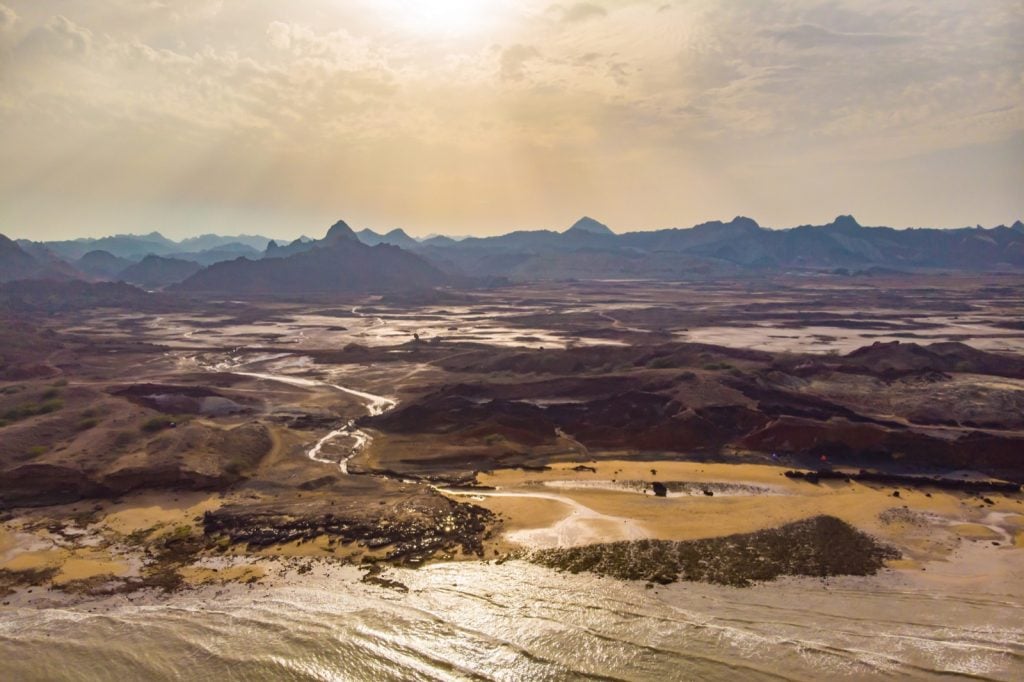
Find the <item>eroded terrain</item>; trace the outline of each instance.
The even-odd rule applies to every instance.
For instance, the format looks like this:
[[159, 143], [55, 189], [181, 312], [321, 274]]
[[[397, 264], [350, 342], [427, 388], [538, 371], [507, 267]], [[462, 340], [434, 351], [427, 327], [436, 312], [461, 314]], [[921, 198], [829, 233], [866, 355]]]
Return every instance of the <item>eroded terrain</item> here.
[[[0, 591], [22, 604], [54, 594], [138, 593], [213, 582], [267, 580], [266, 562], [283, 558], [417, 566], [431, 559], [495, 559], [531, 555], [548, 565], [651, 580], [698, 579], [740, 584], [781, 575], [873, 572], [883, 565], [908, 570], [981, 552], [1016, 557], [1024, 521], [1018, 484], [1024, 481], [1024, 283], [1014, 278], [900, 278], [821, 277], [700, 285], [634, 282], [572, 283], [386, 298], [292, 302], [199, 301], [156, 295], [145, 304], [49, 309], [42, 303], [6, 314], [0, 380], [0, 498], [5, 518], [0, 543]], [[770, 552], [795, 544], [807, 550], [796, 564], [765, 570]], [[841, 472], [834, 478], [812, 481], [784, 476], [787, 470]], [[703, 575], [691, 568], [703, 553], [719, 557], [719, 570]], [[862, 470], [894, 476], [885, 483], [844, 479]]]

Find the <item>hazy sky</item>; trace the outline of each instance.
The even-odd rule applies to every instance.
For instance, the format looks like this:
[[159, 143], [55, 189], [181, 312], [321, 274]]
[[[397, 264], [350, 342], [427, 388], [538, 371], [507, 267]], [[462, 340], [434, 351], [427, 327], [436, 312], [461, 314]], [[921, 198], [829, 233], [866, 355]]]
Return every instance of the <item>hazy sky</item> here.
[[518, 228], [563, 228], [585, 213], [620, 231], [679, 226], [742, 214], [774, 227], [826, 222], [839, 213], [853, 213], [865, 224], [953, 226], [1008, 223], [1024, 216], [1024, 4], [1021, 0], [634, 0], [574, 2], [475, 0], [0, 0], [0, 232], [38, 239], [157, 230], [175, 238], [201, 232], [318, 235], [337, 218], [381, 231], [401, 225], [411, 233], [496, 233]]

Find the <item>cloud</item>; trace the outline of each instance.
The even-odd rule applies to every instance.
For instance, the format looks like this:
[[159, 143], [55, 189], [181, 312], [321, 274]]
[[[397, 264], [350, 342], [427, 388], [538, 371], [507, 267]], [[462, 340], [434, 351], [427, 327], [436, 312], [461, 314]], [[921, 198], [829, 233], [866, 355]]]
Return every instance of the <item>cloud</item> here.
[[[768, 0], [745, 2], [638, 0], [493, 0], [494, 12], [465, 33], [444, 38], [409, 17], [407, 0], [297, 0], [287, 3], [202, 0], [104, 0], [100, 4], [59, 0], [0, 0], [0, 223], [31, 214], [21, 196], [33, 192], [55, 221], [75, 203], [61, 198], [73, 188], [80, 200], [108, 204], [119, 229], [131, 229], [119, 209], [141, 197], [162, 196], [173, 210], [187, 200], [333, 209], [342, 199], [394, 223], [457, 221], [451, 227], [474, 228], [474, 202], [523, 226], [562, 201], [601, 202], [633, 190], [645, 199], [622, 209], [648, 225], [663, 222], [652, 210], [677, 211], [672, 222], [743, 210], [780, 223], [786, 219], [728, 203], [774, 189], [797, 204], [787, 188], [818, 178], [838, 157], [879, 169], [887, 160], [957, 144], [993, 144], [1024, 129], [1024, 80], [1020, 76], [1024, 8], [1018, 0], [973, 0], [970, 7], [952, 0]], [[691, 204], [668, 199], [684, 178], [701, 188]], [[521, 188], [522, 202], [507, 201], [508, 186]], [[500, 178], [479, 172], [479, 167], [500, 168]], [[409, 198], [407, 210], [393, 200], [397, 193]]]
[[824, 47], [874, 47], [904, 43], [912, 40], [910, 36], [893, 34], [862, 32], [847, 32], [835, 31], [816, 25], [806, 23], [777, 29], [763, 30], [761, 34], [792, 45], [798, 48], [805, 49]]
[[18, 51], [29, 57], [80, 57], [90, 52], [94, 42], [94, 34], [89, 30], [79, 25], [62, 15], [57, 15], [46, 24], [33, 29], [17, 47]]
[[274, 47], [281, 50], [288, 50], [291, 46], [291, 28], [289, 24], [278, 21], [272, 21], [268, 27], [267, 34], [270, 44]]
[[561, 21], [568, 23], [577, 23], [600, 17], [607, 16], [607, 10], [603, 7], [590, 3], [582, 2], [571, 5], [567, 8], [561, 8]]
[[11, 30], [18, 20], [18, 15], [11, 9], [5, 5], [0, 4], [0, 33]]
[[52, 38], [52, 44], [56, 47], [70, 53], [81, 55], [86, 53], [91, 49], [93, 42], [93, 35], [91, 31], [78, 25], [62, 15], [58, 15], [46, 28]]
[[527, 63], [532, 60], [538, 58], [540, 54], [537, 49], [531, 46], [520, 44], [516, 44], [506, 48], [501, 52], [500, 63], [500, 75], [503, 80], [512, 81], [521, 81], [524, 77], [524, 68]]
[[328, 69], [337, 68], [352, 70], [377, 69], [386, 68], [387, 59], [381, 50], [377, 49], [367, 40], [357, 38], [343, 29], [326, 32], [319, 32], [304, 24], [273, 21], [268, 25], [266, 33], [269, 44], [277, 50], [287, 53], [293, 58], [299, 60], [306, 66], [317, 65]]

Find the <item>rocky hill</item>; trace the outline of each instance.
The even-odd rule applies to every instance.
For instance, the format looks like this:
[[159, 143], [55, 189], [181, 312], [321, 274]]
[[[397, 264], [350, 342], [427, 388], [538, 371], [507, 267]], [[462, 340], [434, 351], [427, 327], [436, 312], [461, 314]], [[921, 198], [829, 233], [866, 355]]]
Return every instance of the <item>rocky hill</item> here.
[[197, 273], [177, 286], [176, 290], [184, 292], [212, 292], [238, 294], [281, 294], [402, 291], [429, 288], [447, 283], [448, 279], [442, 272], [419, 256], [392, 245], [382, 244], [372, 247], [362, 243], [346, 223], [340, 221], [331, 227], [324, 239], [313, 242], [308, 250], [284, 257], [270, 257], [257, 261], [242, 259], [216, 264]]
[[28, 279], [64, 280], [74, 278], [79, 275], [71, 266], [57, 259], [47, 252], [32, 253], [4, 235], [0, 235], [0, 282], [5, 282]]
[[116, 256], [107, 251], [95, 250], [87, 253], [75, 262], [76, 267], [85, 274], [100, 280], [116, 280], [122, 271], [133, 265], [134, 261]]
[[150, 255], [138, 263], [130, 266], [119, 274], [118, 278], [127, 282], [141, 286], [148, 289], [156, 289], [180, 282], [197, 273], [202, 266], [192, 261]]

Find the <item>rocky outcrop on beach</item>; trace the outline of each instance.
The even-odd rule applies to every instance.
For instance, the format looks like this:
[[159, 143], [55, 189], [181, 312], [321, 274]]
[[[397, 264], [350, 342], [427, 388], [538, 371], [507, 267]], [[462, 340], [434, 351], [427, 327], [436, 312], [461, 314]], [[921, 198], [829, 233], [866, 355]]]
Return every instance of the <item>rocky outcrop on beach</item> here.
[[293, 542], [308, 542], [322, 536], [329, 537], [329, 546], [357, 543], [370, 550], [381, 550], [386, 561], [407, 565], [418, 565], [437, 554], [454, 554], [458, 549], [466, 556], [483, 557], [483, 540], [489, 536], [496, 519], [490, 511], [475, 505], [459, 503], [436, 493], [424, 491], [407, 499], [399, 505], [365, 505], [289, 504], [280, 501], [271, 506], [233, 505], [205, 514], [204, 530], [209, 537], [227, 537], [231, 544], [241, 544], [256, 549]]
[[818, 516], [772, 529], [718, 538], [677, 542], [660, 540], [645, 540], [536, 551], [529, 558], [536, 563], [572, 573], [588, 572], [629, 580], [640, 580], [664, 584], [679, 581], [706, 582], [743, 587], [785, 576], [827, 577], [845, 575], [871, 575], [883, 568], [885, 561], [899, 558], [899, 552], [882, 544], [841, 520], [830, 516]]

